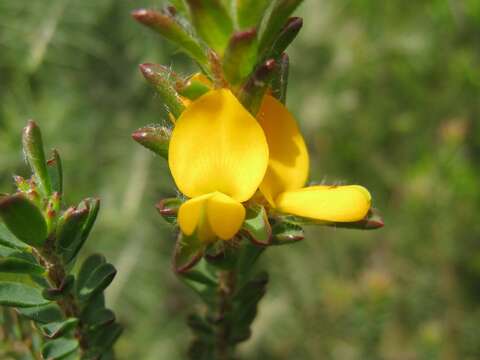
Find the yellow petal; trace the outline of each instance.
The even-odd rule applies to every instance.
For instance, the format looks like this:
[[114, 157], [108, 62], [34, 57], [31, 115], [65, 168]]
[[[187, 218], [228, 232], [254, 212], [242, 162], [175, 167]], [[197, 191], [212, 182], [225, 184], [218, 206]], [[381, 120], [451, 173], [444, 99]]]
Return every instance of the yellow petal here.
[[367, 214], [371, 206], [371, 196], [367, 189], [358, 185], [351, 185], [349, 186], [339, 186], [335, 187], [329, 186], [317, 186], [307, 187], [299, 190], [286, 192], [279, 195], [276, 200], [277, 209], [282, 212], [313, 219], [335, 222], [352, 222], [362, 220]]
[[185, 235], [191, 235], [196, 232], [198, 237], [205, 242], [209, 242], [213, 240], [217, 237], [223, 240], [229, 240], [238, 232], [242, 225], [245, 217], [245, 209], [242, 204], [228, 196], [219, 192], [215, 192], [188, 200], [180, 207], [177, 220], [182, 231]]
[[271, 96], [265, 96], [257, 118], [265, 133], [269, 147], [269, 165], [264, 179], [259, 188], [273, 207], [273, 201], [279, 194], [285, 191], [300, 189], [305, 183], [307, 179], [309, 170], [309, 159], [308, 152], [303, 138], [293, 117], [283, 104]]
[[268, 147], [263, 130], [229, 90], [223, 89], [211, 91], [193, 102], [180, 116], [172, 133], [169, 148], [169, 166], [176, 184], [180, 191], [191, 198], [217, 191], [225, 194], [240, 202], [248, 200], [254, 193], [262, 180], [266, 170], [268, 161]]

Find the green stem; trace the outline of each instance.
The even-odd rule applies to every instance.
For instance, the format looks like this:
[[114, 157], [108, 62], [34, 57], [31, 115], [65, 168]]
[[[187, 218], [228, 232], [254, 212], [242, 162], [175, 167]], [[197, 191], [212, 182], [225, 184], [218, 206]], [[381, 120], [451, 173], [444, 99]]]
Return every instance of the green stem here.
[[[35, 253], [41, 264], [45, 266], [48, 270], [48, 279], [51, 285], [56, 288], [60, 288], [65, 282], [67, 274], [62, 261], [56, 254], [54, 250], [55, 238], [51, 236], [47, 241], [42, 252], [43, 253]], [[57, 303], [66, 318], [72, 317], [79, 318], [80, 314], [80, 310], [72, 294], [68, 293], [62, 298], [57, 301]], [[82, 324], [80, 321], [75, 331], [75, 336], [79, 343], [80, 351], [82, 355], [86, 353], [88, 349], [88, 343], [82, 328]]]
[[220, 273], [218, 295], [218, 307], [216, 316], [217, 322], [215, 344], [215, 360], [229, 360], [233, 358], [234, 347], [229, 340], [233, 325], [231, 319], [232, 305], [232, 299], [235, 292], [236, 279], [237, 277], [235, 271], [231, 270]]

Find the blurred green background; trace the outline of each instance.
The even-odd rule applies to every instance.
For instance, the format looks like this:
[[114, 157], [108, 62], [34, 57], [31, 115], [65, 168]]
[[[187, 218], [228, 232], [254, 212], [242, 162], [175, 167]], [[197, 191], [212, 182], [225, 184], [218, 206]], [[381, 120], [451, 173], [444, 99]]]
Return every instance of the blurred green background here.
[[[240, 347], [243, 359], [392, 359], [480, 359], [480, 128], [480, 0], [307, 0], [297, 13], [305, 18], [305, 27], [290, 52], [292, 64], [288, 104], [304, 131], [312, 156], [312, 179], [332, 183], [360, 183], [370, 189], [385, 218], [386, 228], [371, 233], [328, 228], [309, 228], [306, 242], [268, 250], [261, 265], [270, 270], [272, 282], [254, 326], [254, 338]], [[68, 203], [76, 203], [86, 196], [100, 195], [103, 209], [86, 252], [102, 251], [120, 271], [108, 293], [108, 301], [127, 328], [117, 347], [119, 359], [182, 359], [190, 336], [184, 322], [187, 313], [198, 305], [195, 295], [181, 285], [169, 269], [174, 241], [171, 230], [152, 207], [158, 199], [175, 194], [165, 163], [133, 142], [128, 134], [142, 125], [163, 122], [163, 106], [137, 70], [138, 63], [153, 62], [170, 65], [187, 75], [195, 69], [171, 46], [130, 18], [130, 11], [139, 7], [160, 7], [163, 2], [148, 0], [1, 0], [0, 11], [0, 191], [12, 191], [11, 173], [27, 175], [20, 148], [20, 131], [30, 117], [40, 123], [47, 146], [58, 148], [63, 155]]]

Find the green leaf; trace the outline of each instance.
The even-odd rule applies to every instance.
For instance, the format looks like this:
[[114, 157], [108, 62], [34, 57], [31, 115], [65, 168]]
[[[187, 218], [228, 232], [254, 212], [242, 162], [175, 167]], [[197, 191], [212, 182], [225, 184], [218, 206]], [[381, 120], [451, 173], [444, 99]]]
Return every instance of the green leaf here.
[[139, 129], [132, 133], [132, 137], [135, 141], [156, 154], [159, 155], [166, 160], [168, 160], [168, 152], [169, 142], [171, 135], [171, 130], [164, 126], [148, 126]]
[[45, 273], [45, 269], [39, 265], [25, 260], [13, 257], [14, 258], [8, 258], [0, 259], [0, 272], [7, 273], [30, 274], [35, 274], [40, 275]]
[[182, 273], [187, 271], [193, 267], [202, 257], [206, 246], [195, 234], [188, 236], [180, 233], [177, 239], [174, 255], [174, 270], [178, 273]]
[[156, 204], [156, 208], [161, 216], [170, 224], [174, 225], [176, 224], [177, 214], [180, 207], [183, 203], [181, 199], [177, 198], [166, 198], [168, 199], [163, 199]]
[[380, 213], [379, 213], [377, 209], [372, 208], [367, 215], [366, 218], [360, 221], [348, 223], [329, 223], [328, 226], [339, 228], [355, 229], [364, 230], [373, 230], [381, 228], [385, 225], [382, 217]]
[[40, 306], [45, 305], [49, 303], [49, 301], [43, 298], [40, 290], [31, 286], [26, 285], [18, 283], [10, 282], [0, 282], [0, 305], [6, 306], [23, 307]]
[[57, 252], [67, 259], [71, 257], [71, 252], [74, 251], [75, 247], [79, 240], [82, 234], [82, 230], [86, 220], [87, 220], [89, 213], [89, 209], [85, 207], [79, 209], [71, 208], [67, 209], [60, 218], [57, 226], [56, 239]]
[[106, 263], [99, 266], [92, 271], [82, 286], [78, 288], [78, 297], [80, 301], [85, 301], [93, 295], [104, 290], [113, 280], [117, 272], [114, 266], [108, 263]]
[[280, 57], [278, 62], [279, 62], [272, 81], [271, 87], [273, 96], [282, 103], [285, 104], [286, 102], [288, 82], [289, 70], [289, 56], [284, 52]]
[[223, 68], [225, 76], [230, 83], [235, 86], [243, 82], [253, 70], [257, 59], [257, 33], [256, 29], [249, 29], [251, 30], [234, 33], [231, 37], [223, 59]]
[[41, 212], [33, 203], [20, 193], [3, 197], [0, 200], [0, 216], [9, 230], [20, 240], [29, 245], [36, 246], [41, 246], [45, 241], [47, 237], [47, 225]]
[[25, 156], [38, 182], [39, 187], [45, 196], [50, 196], [52, 192], [51, 181], [48, 172], [40, 129], [34, 121], [30, 120], [25, 128], [24, 128], [22, 137], [23, 149]]
[[189, 6], [193, 23], [197, 32], [205, 41], [205, 42], [221, 56], [222, 56], [227, 45], [230, 36], [233, 30], [233, 23], [229, 13], [220, 0], [186, 0]]
[[269, 49], [277, 38], [282, 28], [286, 25], [287, 21], [290, 16], [302, 2], [304, 0], [276, 0], [271, 11], [268, 15], [265, 22], [261, 32], [259, 49], [261, 53], [262, 53]]
[[280, 221], [272, 227], [272, 245], [281, 245], [288, 244], [300, 241], [304, 239], [304, 230], [299, 226], [295, 224], [284, 221]]
[[102, 307], [98, 308], [99, 307], [91, 309], [93, 310], [82, 314], [82, 322], [83, 322], [91, 327], [103, 326], [107, 324], [115, 322], [115, 314], [110, 310]]
[[72, 289], [73, 289], [75, 283], [75, 279], [73, 275], [71, 274], [70, 274], [64, 278], [62, 284], [57, 288], [52, 288], [48, 287], [43, 289], [42, 294], [43, 297], [49, 300], [56, 301], [61, 299], [70, 294]]
[[90, 276], [97, 268], [106, 263], [106, 260], [104, 256], [100, 254], [93, 254], [86, 258], [83, 262], [81, 266], [76, 279], [75, 290], [77, 297], [80, 291], [85, 285], [87, 281]]
[[269, 59], [262, 64], [254, 71], [242, 87], [239, 93], [239, 98], [241, 102], [250, 113], [254, 116], [256, 116], [260, 107], [264, 95], [267, 91], [272, 80], [277, 67], [277, 62], [273, 59]]
[[183, 111], [185, 107], [176, 89], [176, 85], [174, 80], [175, 76], [169, 68], [157, 64], [143, 63], [139, 67], [146, 80], [154, 86], [165, 106], [168, 112], [172, 114], [177, 119]]
[[74, 352], [78, 349], [79, 345], [77, 340], [60, 338], [61, 339], [56, 339], [48, 342], [43, 345], [42, 350], [42, 357], [47, 360], [57, 360], [62, 359], [67, 356]]
[[63, 177], [62, 162], [58, 152], [55, 148], [52, 152], [52, 156], [47, 162], [47, 168], [52, 185], [52, 190], [61, 194], [63, 190]]
[[75, 328], [80, 321], [76, 318], [70, 318], [66, 320], [58, 322], [54, 322], [42, 325], [40, 328], [45, 336], [51, 339], [55, 339], [64, 335]]
[[24, 251], [30, 248], [29, 246], [22, 242], [17, 239], [6, 226], [5, 224], [1, 223], [0, 224], [0, 244], [6, 247], [8, 247], [12, 249], [16, 249]]
[[296, 37], [303, 25], [303, 21], [302, 18], [297, 17], [293, 17], [288, 19], [287, 23], [280, 32], [276, 38], [271, 48], [268, 52], [267, 57], [273, 58], [277, 58], [283, 53]]
[[38, 323], [45, 324], [53, 322], [62, 322], [63, 318], [62, 312], [58, 305], [54, 303], [49, 303], [49, 304], [41, 306], [30, 307], [26, 308], [18, 308], [17, 311], [22, 315]]
[[176, 18], [168, 14], [152, 10], [141, 9], [133, 12], [132, 15], [136, 20], [152, 29], [160, 34], [179, 48], [197, 62], [204, 70], [208, 71], [208, 62], [207, 51], [201, 43], [192, 33], [188, 28]]
[[64, 256], [65, 263], [69, 263], [75, 259], [81, 249], [88, 238], [91, 231], [98, 215], [100, 208], [100, 200], [93, 198], [87, 198], [81, 202], [79, 208], [85, 207], [88, 211], [88, 216], [83, 226], [79, 240], [75, 242], [71, 249]]
[[245, 221], [243, 225], [243, 229], [247, 232], [250, 238], [255, 244], [260, 245], [269, 245], [271, 241], [272, 234], [272, 230], [268, 218], [267, 213], [264, 207], [260, 205], [256, 205], [247, 209]]
[[201, 259], [197, 264], [194, 269], [191, 269], [178, 274], [183, 282], [193, 290], [207, 303], [213, 303], [215, 298], [218, 286], [218, 280], [215, 274], [210, 271], [210, 267], [208, 263], [205, 259]]
[[180, 95], [189, 99], [190, 100], [196, 100], [196, 99], [210, 91], [211, 88], [206, 84], [203, 82], [196, 79], [189, 79], [187, 83], [181, 87], [177, 88], [178, 91]]
[[188, 316], [187, 321], [187, 325], [189, 326], [196, 336], [204, 338], [212, 338], [214, 334], [214, 328], [202, 318], [198, 315], [196, 314], [192, 314]]
[[119, 337], [123, 331], [123, 327], [117, 323], [113, 323], [106, 326], [97, 329], [89, 333], [89, 342], [91, 343], [92, 347], [98, 349], [102, 352], [112, 347], [115, 342]]
[[244, 29], [258, 26], [260, 23], [268, 7], [271, 2], [270, 0], [236, 0], [237, 17], [237, 21], [240, 29]]

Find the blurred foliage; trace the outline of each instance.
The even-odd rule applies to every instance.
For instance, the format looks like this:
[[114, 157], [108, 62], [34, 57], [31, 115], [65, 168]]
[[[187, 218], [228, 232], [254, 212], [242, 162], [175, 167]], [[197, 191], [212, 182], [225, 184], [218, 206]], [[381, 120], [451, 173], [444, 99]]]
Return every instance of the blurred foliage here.
[[[306, 0], [299, 12], [306, 24], [290, 53], [292, 66], [288, 104], [300, 122], [312, 154], [312, 178], [323, 178], [326, 183], [362, 183], [374, 193], [375, 206], [383, 211], [386, 228], [376, 232], [359, 232], [337, 229], [310, 230], [305, 242], [268, 250], [263, 265], [271, 270], [271, 284], [254, 327], [254, 337], [240, 349], [244, 359], [480, 359], [480, 258], [478, 214], [480, 210], [480, 132], [478, 122], [480, 111], [480, 3], [476, 0], [423, 0], [418, 2], [359, 0]], [[140, 62], [175, 63], [175, 70], [186, 73], [194, 69], [175, 49], [130, 19], [130, 11], [139, 7], [161, 7], [160, 0], [49, 0], [27, 1], [5, 0], [0, 2], [0, 178], [2, 192], [13, 190], [10, 173], [26, 175], [26, 167], [20, 154], [20, 132], [29, 117], [40, 123], [47, 143], [56, 144], [63, 154], [66, 187], [78, 189], [65, 202], [74, 204], [87, 195], [97, 194], [103, 201], [98, 224], [90, 240], [89, 249], [105, 253], [120, 272], [108, 293], [108, 301], [127, 328], [117, 347], [120, 359], [182, 359], [190, 336], [183, 322], [195, 299], [171, 274], [170, 257], [174, 243], [169, 226], [156, 215], [153, 205], [158, 199], [172, 195], [173, 187], [163, 160], [150, 154], [129, 139], [131, 131], [148, 123], [162, 123], [165, 112], [136, 68]]]

